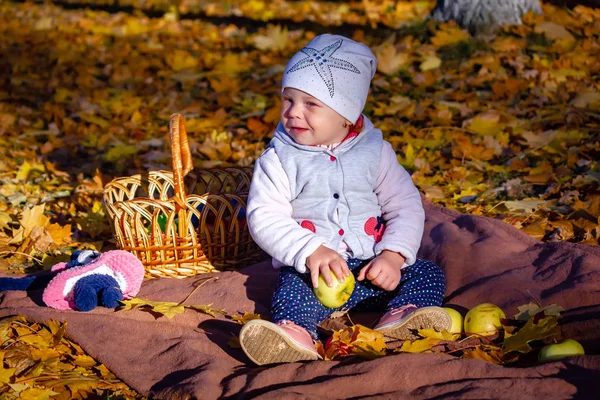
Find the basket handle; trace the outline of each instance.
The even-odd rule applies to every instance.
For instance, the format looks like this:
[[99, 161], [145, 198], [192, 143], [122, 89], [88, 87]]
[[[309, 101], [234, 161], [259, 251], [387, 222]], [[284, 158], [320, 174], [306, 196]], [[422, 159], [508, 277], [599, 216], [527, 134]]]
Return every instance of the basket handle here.
[[187, 134], [185, 127], [185, 120], [182, 114], [176, 113], [170, 116], [170, 123], [169, 121], [173, 168], [174, 186], [175, 196], [183, 203], [185, 199], [185, 188], [183, 180], [186, 175], [193, 169], [193, 164]]

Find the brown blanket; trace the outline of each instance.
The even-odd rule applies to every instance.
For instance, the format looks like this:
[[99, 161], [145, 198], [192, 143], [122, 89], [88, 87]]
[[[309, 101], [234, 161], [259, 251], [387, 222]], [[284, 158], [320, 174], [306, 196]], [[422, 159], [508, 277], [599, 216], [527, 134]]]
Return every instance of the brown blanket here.
[[[190, 310], [171, 319], [155, 317], [144, 311], [117, 311], [100, 308], [88, 313], [56, 310], [41, 306], [39, 295], [35, 293], [7, 292], [0, 295], [0, 317], [19, 314], [40, 322], [51, 319], [68, 322], [67, 332], [69, 336], [136, 390], [153, 398], [176, 399], [194, 397], [201, 399], [230, 398], [354, 398], [358, 397], [411, 398], [498, 398], [509, 399], [538, 398], [548, 399], [595, 398], [595, 380], [600, 376], [600, 248], [568, 243], [542, 243], [499, 221], [466, 215], [426, 203], [427, 222], [420, 255], [439, 264], [447, 275], [447, 303], [468, 308], [482, 302], [492, 302], [502, 307], [509, 316], [516, 313], [516, 306], [538, 299], [545, 305], [555, 303], [568, 310], [560, 328], [560, 336], [577, 339], [583, 344], [588, 355], [526, 368], [503, 367], [476, 360], [459, 359], [446, 354], [398, 354], [371, 361], [349, 359], [333, 362], [296, 363], [269, 367], [252, 366], [241, 350], [228, 347], [228, 341], [241, 327], [224, 318], [214, 319]], [[268, 317], [270, 300], [277, 274], [266, 262], [234, 272], [219, 273], [219, 281], [210, 281], [196, 292], [185, 304], [212, 304], [229, 312], [256, 312]], [[150, 280], [144, 283], [137, 297], [160, 301], [181, 301], [208, 276], [195, 278]]]

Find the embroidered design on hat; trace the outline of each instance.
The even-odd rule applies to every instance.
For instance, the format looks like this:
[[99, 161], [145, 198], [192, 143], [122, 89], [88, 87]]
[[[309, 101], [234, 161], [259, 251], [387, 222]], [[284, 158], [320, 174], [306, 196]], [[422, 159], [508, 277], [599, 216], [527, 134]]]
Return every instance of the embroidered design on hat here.
[[314, 66], [326, 85], [332, 98], [334, 95], [334, 81], [331, 67], [346, 70], [354, 73], [361, 74], [360, 70], [354, 65], [347, 61], [333, 57], [331, 56], [341, 47], [343, 40], [340, 39], [334, 43], [320, 50], [309, 47], [307, 47], [300, 50], [309, 56], [301, 60], [291, 67], [286, 73], [287, 74], [294, 72], [307, 67]]

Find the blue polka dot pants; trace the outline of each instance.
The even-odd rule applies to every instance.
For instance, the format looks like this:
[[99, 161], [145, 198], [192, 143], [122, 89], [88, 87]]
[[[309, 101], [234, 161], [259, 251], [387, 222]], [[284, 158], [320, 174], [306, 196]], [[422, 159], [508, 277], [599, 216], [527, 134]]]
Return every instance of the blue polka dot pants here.
[[[387, 291], [374, 285], [366, 278], [362, 281], [356, 281], [355, 289], [347, 303], [339, 308], [329, 308], [322, 305], [312, 291], [312, 284], [308, 273], [299, 273], [292, 267], [285, 267], [281, 268], [277, 287], [273, 296], [272, 309], [272, 321], [289, 320], [306, 329], [314, 339], [318, 339], [316, 331], [317, 324], [330, 317], [334, 311], [351, 309], [357, 311], [387, 311], [408, 304], [412, 304], [418, 307], [433, 306], [441, 306], [445, 291], [445, 278], [443, 272], [437, 265], [425, 260], [417, 260], [416, 264], [403, 268], [399, 286], [394, 291]], [[356, 278], [363, 266], [371, 260], [362, 261], [357, 259], [351, 259], [346, 263]]]

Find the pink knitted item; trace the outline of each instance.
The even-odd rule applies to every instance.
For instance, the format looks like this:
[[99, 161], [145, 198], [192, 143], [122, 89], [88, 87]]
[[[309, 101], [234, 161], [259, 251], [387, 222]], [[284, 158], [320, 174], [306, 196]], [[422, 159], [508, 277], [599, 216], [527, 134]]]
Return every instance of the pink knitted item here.
[[50, 282], [45, 289], [43, 295], [43, 300], [46, 305], [61, 310], [76, 309], [73, 299], [73, 289], [77, 281], [82, 278], [93, 274], [108, 275], [115, 279], [118, 283], [124, 298], [130, 298], [135, 296], [138, 292], [141, 286], [144, 276], [144, 268], [140, 260], [130, 253], [122, 250], [113, 250], [101, 254], [98, 258], [87, 264], [70, 268], [66, 268], [66, 263], [59, 263], [52, 268], [53, 271], [61, 271]]

